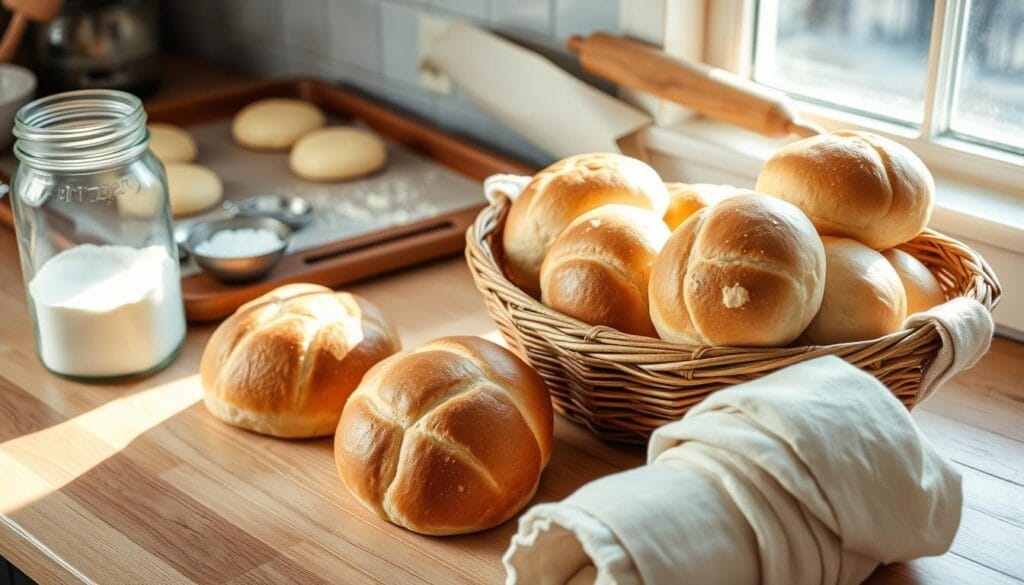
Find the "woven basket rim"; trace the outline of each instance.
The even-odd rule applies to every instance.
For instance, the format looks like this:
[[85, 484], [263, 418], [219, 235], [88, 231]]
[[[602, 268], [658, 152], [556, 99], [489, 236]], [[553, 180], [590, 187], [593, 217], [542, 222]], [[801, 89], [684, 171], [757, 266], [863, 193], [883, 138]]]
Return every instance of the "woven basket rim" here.
[[[481, 258], [489, 279], [502, 286], [502, 291], [507, 300], [532, 314], [519, 316], [533, 319], [557, 329], [585, 331], [581, 337], [592, 342], [594, 347], [580, 347], [594, 352], [609, 345], [635, 347], [638, 355], [658, 354], [658, 361], [664, 361], [668, 354], [678, 354], [680, 360], [687, 361], [728, 357], [734, 362], [738, 357], [750, 356], [752, 360], [764, 360], [767, 354], [772, 358], [800, 357], [806, 360], [810, 354], [831, 355], [847, 355], [882, 345], [895, 345], [908, 342], [935, 326], [929, 323], [897, 331], [881, 337], [839, 344], [777, 347], [707, 346], [679, 344], [656, 338], [626, 333], [607, 326], [594, 326], [554, 310], [537, 300], [509, 281], [494, 256], [494, 251], [485, 239], [502, 228], [511, 202], [505, 195], [499, 193], [479, 214], [467, 231], [467, 260], [472, 264], [474, 258]], [[977, 252], [957, 240], [927, 227], [923, 232], [908, 244], [922, 238], [932, 239], [968, 258], [976, 266], [974, 282], [961, 296], [976, 299], [991, 312], [997, 306], [1001, 296], [1001, 286], [993, 270]], [[618, 353], [614, 359], [630, 362], [630, 353]]]

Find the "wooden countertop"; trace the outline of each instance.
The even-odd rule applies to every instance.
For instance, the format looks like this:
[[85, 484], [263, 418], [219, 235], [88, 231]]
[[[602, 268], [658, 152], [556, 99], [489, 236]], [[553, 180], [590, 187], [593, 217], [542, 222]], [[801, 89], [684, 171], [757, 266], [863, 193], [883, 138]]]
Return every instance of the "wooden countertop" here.
[[[330, 440], [278, 441], [236, 429], [213, 419], [202, 405], [196, 365], [213, 326], [191, 326], [182, 355], [168, 368], [152, 378], [115, 385], [82, 385], [49, 375], [36, 359], [14, 236], [0, 228], [0, 504], [0, 553], [40, 583], [502, 583], [501, 559], [516, 522], [479, 534], [448, 538], [422, 537], [380, 521], [351, 497], [336, 476]], [[964, 477], [965, 507], [960, 531], [950, 554], [878, 569], [870, 583], [1014, 583], [1024, 575], [1024, 345], [998, 338], [983, 363], [952, 381], [913, 414], [926, 434], [958, 466]], [[499, 339], [462, 259], [454, 258], [349, 287], [376, 303], [397, 321], [406, 348], [445, 334], [474, 334]], [[558, 419], [554, 455], [534, 502], [559, 500], [589, 480], [642, 463], [642, 450], [603, 444], [575, 425]]]
[[[502, 583], [501, 556], [514, 529], [514, 521], [482, 534], [448, 538], [421, 537], [380, 521], [349, 496], [335, 473], [330, 440], [279, 441], [230, 427], [209, 416], [201, 402], [196, 366], [212, 326], [191, 327], [183, 354], [168, 369], [149, 379], [111, 386], [81, 385], [47, 374], [35, 357], [13, 234], [0, 229], [0, 470], [0, 553], [42, 583], [239, 583], [262, 582], [341, 583]], [[878, 570], [871, 583], [1010, 583], [1024, 576], [1024, 378], [1024, 345], [998, 338], [985, 362], [951, 382], [913, 414], [930, 439], [957, 464], [964, 477], [965, 505], [961, 529], [951, 553]], [[407, 348], [448, 333], [498, 337], [461, 258], [455, 258], [351, 287], [380, 306], [397, 321]], [[573, 424], [558, 420], [553, 461], [543, 477], [536, 502], [561, 499], [588, 480], [642, 463], [641, 451], [601, 443]]]

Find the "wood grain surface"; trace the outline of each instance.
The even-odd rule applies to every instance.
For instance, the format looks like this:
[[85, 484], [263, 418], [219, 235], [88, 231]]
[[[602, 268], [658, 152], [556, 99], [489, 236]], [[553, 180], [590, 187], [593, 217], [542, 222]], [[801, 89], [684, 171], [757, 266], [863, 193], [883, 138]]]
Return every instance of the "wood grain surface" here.
[[[421, 537], [378, 520], [347, 493], [335, 473], [330, 440], [281, 441], [238, 430], [213, 419], [203, 407], [196, 372], [199, 357], [213, 326], [192, 327], [182, 355], [170, 368], [151, 378], [112, 386], [81, 385], [47, 374], [35, 357], [13, 234], [0, 232], [0, 533], [0, 553], [41, 583], [502, 583], [500, 558], [514, 529], [514, 520], [485, 533], [449, 538]], [[1013, 583], [1024, 577], [1024, 349], [1020, 344], [998, 338], [985, 362], [951, 382], [913, 414], [931, 440], [956, 463], [964, 476], [965, 506], [961, 529], [950, 554], [879, 569], [870, 583]], [[462, 260], [452, 259], [351, 287], [392, 315], [408, 348], [447, 334], [475, 334], [498, 339]], [[575, 425], [558, 420], [554, 455], [534, 502], [558, 500], [592, 479], [642, 463], [641, 451], [601, 443]]]
[[[0, 229], [0, 554], [40, 583], [158, 584], [163, 583], [455, 584], [504, 582], [500, 558], [515, 527], [515, 519], [485, 533], [447, 538], [421, 537], [380, 521], [347, 494], [334, 469], [330, 440], [282, 441], [238, 430], [210, 417], [202, 403], [197, 374], [199, 357], [214, 325], [191, 326], [183, 353], [168, 369], [148, 379], [106, 386], [76, 384], [46, 373], [36, 358], [13, 234]], [[868, 582], [875, 584], [997, 584], [1022, 582], [1024, 571], [1024, 345], [998, 338], [985, 361], [952, 381], [913, 414], [932, 442], [956, 463], [964, 478], [965, 505], [961, 529], [950, 554], [880, 568]], [[397, 322], [406, 348], [443, 335], [473, 334], [499, 340], [462, 259], [455, 258], [349, 287], [380, 305]], [[534, 502], [559, 500], [593, 478], [641, 464], [643, 451], [601, 443], [581, 428], [558, 419], [553, 457]], [[172, 60], [162, 94], [176, 96], [246, 83], [246, 79], [191, 61]]]

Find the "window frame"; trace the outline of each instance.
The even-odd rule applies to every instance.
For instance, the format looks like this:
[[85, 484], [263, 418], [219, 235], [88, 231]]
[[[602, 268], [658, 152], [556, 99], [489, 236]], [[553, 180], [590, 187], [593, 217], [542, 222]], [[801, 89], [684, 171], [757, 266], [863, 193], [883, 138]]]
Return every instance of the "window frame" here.
[[[966, 34], [968, 0], [935, 0], [922, 123], [918, 128], [891, 123], [839, 108], [835, 108], [790, 96], [802, 115], [829, 130], [848, 128], [871, 131], [891, 138], [909, 147], [922, 158], [934, 173], [959, 181], [1024, 197], [1024, 154], [1001, 149], [958, 137], [949, 128], [950, 113], [954, 106], [954, 84], [961, 55], [956, 40]], [[753, 77], [755, 38], [764, 36], [768, 22], [756, 18], [757, 0], [631, 0], [621, 3], [620, 26], [624, 34], [655, 44], [671, 55], [703, 62], [749, 79]], [[694, 115], [683, 108], [625, 90], [623, 96], [651, 112], [659, 126], [682, 128]], [[774, 3], [778, 0], [760, 0]]]
[[[1024, 240], [1024, 157], [937, 135], [935, 110], [928, 122], [928, 140], [904, 126], [885, 125], [853, 114], [795, 101], [800, 113], [828, 129], [850, 128], [869, 130], [905, 144], [923, 159], [935, 176], [937, 191], [931, 226], [979, 250], [1001, 277], [1004, 299], [994, 314], [997, 332], [1024, 342]], [[767, 138], [722, 122], [701, 118], [680, 106], [623, 88], [619, 95], [651, 114], [655, 124], [641, 132], [635, 141], [648, 161], [668, 178], [693, 182], [723, 182], [752, 187], [763, 162], [788, 139]], [[670, 55], [701, 62], [750, 78], [752, 61], [754, 16], [754, 0], [628, 0], [620, 3], [620, 34], [661, 48]], [[939, 76], [943, 64], [930, 54], [928, 75]], [[965, 0], [935, 0], [942, 10]]]

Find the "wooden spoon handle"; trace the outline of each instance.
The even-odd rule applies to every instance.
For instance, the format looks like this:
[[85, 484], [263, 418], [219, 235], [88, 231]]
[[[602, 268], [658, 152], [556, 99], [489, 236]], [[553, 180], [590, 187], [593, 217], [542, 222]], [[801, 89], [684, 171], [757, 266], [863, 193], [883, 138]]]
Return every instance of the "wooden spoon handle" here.
[[26, 29], [28, 22], [28, 18], [23, 12], [15, 12], [8, 24], [0, 40], [0, 63], [7, 63], [13, 60]]
[[707, 116], [739, 126], [770, 137], [780, 137], [790, 135], [809, 136], [825, 132], [821, 128], [800, 120], [791, 101], [782, 93], [742, 78], [723, 70], [671, 57], [659, 50], [641, 43], [597, 31], [588, 37], [574, 36], [567, 41], [568, 48], [578, 55], [583, 69], [590, 73], [629, 88], [655, 95], [680, 104]]

